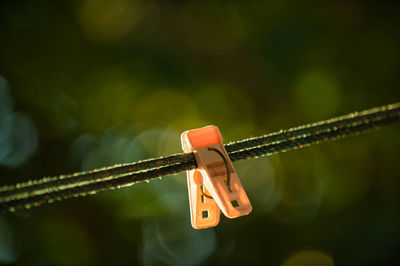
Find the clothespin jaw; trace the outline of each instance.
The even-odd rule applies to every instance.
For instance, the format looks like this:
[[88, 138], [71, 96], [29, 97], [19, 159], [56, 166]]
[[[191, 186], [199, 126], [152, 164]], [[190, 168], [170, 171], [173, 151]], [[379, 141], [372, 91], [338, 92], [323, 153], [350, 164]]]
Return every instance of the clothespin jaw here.
[[[225, 149], [222, 142], [222, 136], [219, 130], [216, 126], [208, 126], [202, 128], [185, 131], [181, 137], [182, 147], [185, 152], [193, 152], [197, 163], [198, 168], [194, 170], [188, 171], [188, 177], [189, 197], [191, 209], [192, 224], [194, 228], [199, 228], [200, 223], [203, 228], [214, 226], [219, 223], [219, 217], [209, 217], [215, 222], [208, 224], [201, 219], [199, 210], [203, 211], [208, 210], [210, 215], [216, 214], [214, 206], [219, 207], [226, 217], [233, 218], [245, 215], [251, 212], [252, 208], [250, 202]], [[206, 190], [210, 193], [206, 195]], [[206, 201], [209, 205], [204, 204]]]

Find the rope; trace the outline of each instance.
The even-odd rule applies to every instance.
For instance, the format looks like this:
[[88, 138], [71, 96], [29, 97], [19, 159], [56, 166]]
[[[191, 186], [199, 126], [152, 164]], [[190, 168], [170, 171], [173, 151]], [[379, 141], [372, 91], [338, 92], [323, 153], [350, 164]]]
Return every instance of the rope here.
[[[43, 204], [70, 198], [89, 195], [108, 189], [115, 189], [133, 185], [139, 182], [147, 181], [159, 177], [177, 174], [197, 167], [193, 153], [182, 153], [164, 157], [97, 169], [90, 171], [45, 178], [9, 186], [0, 187], [0, 209], [12, 211], [21, 208], [29, 208]], [[258, 137], [251, 138], [225, 145], [229, 158], [233, 161], [271, 155], [293, 149], [302, 148], [314, 144], [358, 134], [368, 130], [375, 129], [389, 124], [400, 123], [400, 103], [378, 107], [361, 112], [356, 112], [343, 116], [278, 132]]]

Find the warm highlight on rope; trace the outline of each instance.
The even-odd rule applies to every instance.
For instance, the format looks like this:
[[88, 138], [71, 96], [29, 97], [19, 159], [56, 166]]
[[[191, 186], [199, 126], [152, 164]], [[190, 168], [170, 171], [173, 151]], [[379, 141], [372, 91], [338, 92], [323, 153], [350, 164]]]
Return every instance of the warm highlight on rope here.
[[[132, 185], [138, 182], [146, 181], [159, 177], [177, 174], [183, 171], [193, 169], [197, 167], [193, 153], [183, 154], [184, 153], [164, 157], [98, 169], [91, 171], [45, 178], [9, 186], [0, 187], [0, 209], [14, 211], [19, 208], [29, 208], [43, 204], [65, 199], [93, 194], [106, 189], [114, 189]], [[347, 115], [274, 133], [227, 144], [225, 147], [232, 161], [254, 158], [273, 154], [293, 149], [301, 148], [317, 143], [358, 134], [365, 131], [400, 122], [400, 103], [393, 104]]]

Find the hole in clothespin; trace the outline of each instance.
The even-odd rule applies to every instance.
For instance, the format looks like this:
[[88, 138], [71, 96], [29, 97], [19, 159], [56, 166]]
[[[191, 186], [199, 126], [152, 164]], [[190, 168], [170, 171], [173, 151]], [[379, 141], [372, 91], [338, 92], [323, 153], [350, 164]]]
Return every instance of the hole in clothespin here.
[[204, 190], [204, 186], [202, 185], [201, 184], [200, 189], [202, 193], [200, 196], [202, 204], [203, 203], [205, 202]]
[[228, 185], [227, 180], [224, 180], [225, 185], [227, 186], [227, 190], [231, 193], [232, 193], [232, 190], [230, 186]]
[[208, 218], [208, 211], [206, 210], [207, 211], [202, 211], [202, 218]]
[[203, 201], [203, 196], [204, 198], [206, 197], [212, 199], [212, 196], [211, 195], [207, 195], [205, 192], [205, 189], [203, 185], [200, 186], [201, 194], [202, 198], [201, 196], [201, 202], [203, 203], [205, 202], [205, 198]]
[[231, 201], [232, 206], [236, 208], [237, 207], [239, 207], [239, 204], [237, 200], [232, 200], [234, 201]]

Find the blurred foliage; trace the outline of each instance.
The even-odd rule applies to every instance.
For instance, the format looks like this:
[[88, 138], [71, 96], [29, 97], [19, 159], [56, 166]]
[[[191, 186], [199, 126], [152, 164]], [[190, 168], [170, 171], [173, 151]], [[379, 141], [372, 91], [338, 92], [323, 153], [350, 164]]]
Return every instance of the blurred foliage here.
[[[389, 1], [249, 1], [150, 1], [108, 0], [60, 1], [39, 0], [35, 1], [2, 1], [0, 11], [0, 166], [1, 184], [6, 184], [180, 152], [180, 131], [210, 124], [219, 125], [226, 142], [233, 141], [397, 101], [400, 97], [400, 35], [399, 4]], [[274, 156], [234, 163], [255, 208], [249, 216], [233, 220], [223, 219], [217, 228], [198, 231], [191, 229], [185, 175], [179, 175], [89, 197], [68, 200], [28, 211], [0, 214], [0, 263], [22, 265], [253, 265], [398, 265], [400, 239], [399, 192], [400, 178], [398, 168], [400, 142], [398, 125], [368, 134]]]

